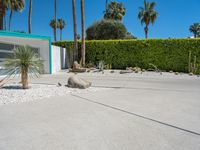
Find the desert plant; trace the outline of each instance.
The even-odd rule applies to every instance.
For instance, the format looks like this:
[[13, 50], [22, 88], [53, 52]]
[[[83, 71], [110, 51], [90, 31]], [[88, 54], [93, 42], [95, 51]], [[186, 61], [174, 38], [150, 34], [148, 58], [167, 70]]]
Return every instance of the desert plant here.
[[43, 60], [41, 60], [37, 53], [36, 53], [28, 46], [19, 46], [19, 47], [13, 50], [13, 54], [11, 57], [11, 58], [6, 59], [3, 63], [4, 66], [7, 71], [7, 77], [5, 78], [9, 78], [14, 75], [19, 74], [21, 75], [22, 88], [24, 89], [28, 89], [28, 73], [32, 73], [32, 74], [37, 76], [37, 78], [39, 74], [42, 73], [43, 69]]
[[193, 64], [191, 59], [192, 57], [192, 53], [193, 52], [189, 51], [189, 55], [188, 58], [189, 56], [188, 60], [189, 58], [188, 63], [188, 70], [189, 74], [192, 73], [192, 74], [196, 74], [197, 72], [198, 67], [197, 66], [197, 59], [196, 55], [194, 55]]

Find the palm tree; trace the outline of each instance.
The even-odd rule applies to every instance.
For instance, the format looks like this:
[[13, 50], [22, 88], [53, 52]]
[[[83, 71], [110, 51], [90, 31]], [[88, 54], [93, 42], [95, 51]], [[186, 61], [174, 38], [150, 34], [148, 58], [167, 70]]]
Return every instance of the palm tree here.
[[198, 23], [193, 23], [195, 24], [191, 25], [189, 29], [191, 33], [192, 32], [193, 33], [195, 38], [198, 38], [196, 37], [200, 36], [200, 24]]
[[1, 9], [0, 16], [0, 21], [1, 19], [0, 27], [1, 25], [0, 29], [2, 29], [6, 30], [6, 11], [8, 10], [8, 6], [9, 6], [11, 1], [9, 0], [0, 0], [0, 11]]
[[32, 0], [30, 0], [29, 3], [29, 10], [28, 23], [28, 33], [30, 34], [32, 31]]
[[104, 19], [109, 19], [113, 20], [120, 21], [123, 19], [123, 15], [124, 17], [126, 13], [126, 9], [124, 8], [123, 3], [116, 2], [112, 1], [109, 5], [108, 3], [107, 6], [104, 16]]
[[[58, 25], [58, 21], [53, 19], [54, 20], [51, 20], [49, 25], [53, 28], [54, 31], [56, 30], [56, 29]], [[54, 33], [54, 38], [56, 41], [56, 36], [55, 32]]]
[[84, 11], [84, 0], [81, 0], [81, 21], [82, 35], [82, 40], [81, 55], [81, 62], [82, 66], [85, 66], [85, 26], [84, 28], [85, 24], [85, 19], [84, 14], [85, 16]]
[[156, 3], [154, 2], [150, 2], [152, 3], [145, 1], [147, 0], [144, 0], [144, 7], [139, 7], [140, 11], [139, 12], [138, 17], [141, 21], [142, 26], [144, 23], [145, 25], [144, 31], [145, 33], [145, 37], [147, 40], [148, 36], [148, 31], [149, 31], [148, 27], [151, 22], [153, 25], [158, 16], [158, 14], [154, 9], [156, 5]]
[[66, 24], [64, 20], [62, 19], [58, 19], [58, 27], [60, 30], [60, 41], [62, 41], [62, 30], [65, 28]]
[[8, 73], [7, 76], [8, 78], [12, 76], [12, 75], [19, 74], [17, 73], [21, 74], [21, 78], [22, 86], [23, 89], [28, 89], [28, 73], [31, 73], [37, 76], [42, 72], [43, 68], [43, 60], [40, 59], [37, 53], [34, 52], [30, 47], [26, 46], [21, 46], [14, 50], [13, 49], [13, 53], [14, 53], [11, 58], [5, 60], [4, 65], [5, 69], [9, 70], [6, 72]]
[[[57, 20], [57, 0], [54, 0], [54, 20], [58, 21]], [[55, 24], [54, 33], [54, 41], [57, 41], [57, 24]]]
[[76, 1], [74, 0], [72, 0], [72, 5], [73, 17], [73, 21], [74, 35], [74, 49], [73, 58], [74, 56], [73, 61], [77, 61], [78, 59], [78, 50], [77, 35], [77, 29], [76, 14]]
[[10, 0], [10, 2], [8, 6], [9, 10], [10, 9], [9, 24], [9, 32], [11, 27], [11, 23], [13, 12], [13, 11], [20, 12], [24, 9], [25, 3], [25, 1], [23, 0]]

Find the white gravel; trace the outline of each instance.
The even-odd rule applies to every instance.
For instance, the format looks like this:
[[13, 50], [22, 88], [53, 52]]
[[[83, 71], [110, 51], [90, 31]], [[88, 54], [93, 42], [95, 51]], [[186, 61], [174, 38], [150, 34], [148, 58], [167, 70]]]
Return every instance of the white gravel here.
[[36, 84], [32, 84], [30, 89], [26, 90], [21, 89], [19, 84], [9, 84], [0, 89], [0, 106], [3, 105], [13, 103], [20, 103], [27, 102], [31, 101], [38, 100], [50, 97], [63, 96], [67, 94], [73, 94], [87, 92], [96, 92], [104, 90], [108, 90], [105, 88], [99, 88], [91, 87], [87, 89], [82, 90], [80, 89], [74, 89], [63, 86], [59, 87], [55, 85]]

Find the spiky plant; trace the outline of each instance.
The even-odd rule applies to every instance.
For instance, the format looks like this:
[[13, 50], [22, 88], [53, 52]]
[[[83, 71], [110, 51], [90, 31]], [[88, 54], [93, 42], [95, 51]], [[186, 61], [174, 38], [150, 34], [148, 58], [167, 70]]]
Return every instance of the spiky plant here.
[[28, 89], [28, 77], [29, 73], [30, 73], [38, 77], [39, 74], [42, 73], [43, 69], [43, 61], [35, 51], [28, 46], [19, 46], [19, 47], [13, 50], [13, 54], [11, 57], [11, 58], [6, 59], [3, 64], [5, 69], [7, 70], [7, 78], [9, 78], [14, 75], [19, 74], [21, 75], [22, 88], [24, 89]]

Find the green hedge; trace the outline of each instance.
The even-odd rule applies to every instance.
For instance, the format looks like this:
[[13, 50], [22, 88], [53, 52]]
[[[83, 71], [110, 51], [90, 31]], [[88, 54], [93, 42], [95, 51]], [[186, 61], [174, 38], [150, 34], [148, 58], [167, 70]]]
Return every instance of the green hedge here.
[[[95, 64], [99, 61], [102, 60], [111, 65], [113, 69], [123, 69], [127, 67], [132, 67], [136, 66], [147, 69], [150, 68], [149, 64], [151, 63], [157, 66], [159, 69], [168, 71], [171, 70], [181, 72], [188, 72], [188, 61], [189, 59], [188, 54], [190, 50], [192, 53], [192, 60], [196, 55], [197, 59], [197, 66], [200, 66], [200, 39], [150, 39], [148, 40], [124, 40], [92, 41], [86, 41], [86, 59], [87, 63], [91, 62], [91, 63]], [[63, 41], [65, 42], [57, 42], [53, 44], [55, 45], [64, 47], [69, 50], [73, 49], [73, 42], [69, 42]], [[79, 51], [81, 46], [81, 44], [79, 41]], [[200, 69], [198, 69], [198, 73], [200, 73]]]

